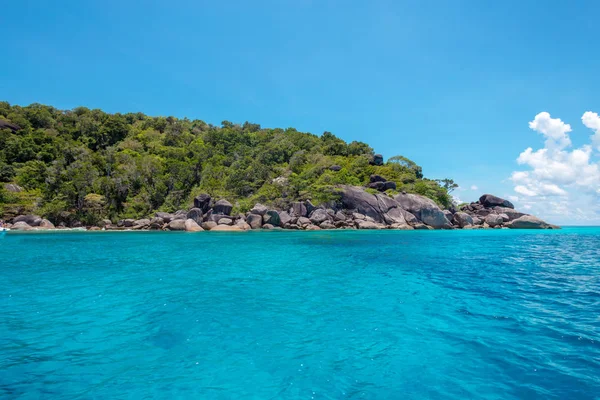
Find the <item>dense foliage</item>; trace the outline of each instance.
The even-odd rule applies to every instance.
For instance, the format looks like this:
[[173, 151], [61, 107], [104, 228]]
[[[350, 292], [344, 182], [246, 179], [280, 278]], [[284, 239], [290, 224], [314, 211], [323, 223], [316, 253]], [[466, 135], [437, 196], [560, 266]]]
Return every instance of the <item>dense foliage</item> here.
[[[26, 189], [17, 193], [8, 191], [0, 186], [0, 211], [6, 216], [28, 212], [36, 212], [56, 222], [76, 219], [90, 224], [101, 218], [142, 217], [156, 210], [171, 211], [190, 206], [194, 196], [206, 192], [217, 198], [227, 198], [241, 211], [245, 211], [257, 201], [281, 207], [296, 199], [310, 199], [317, 203], [336, 200], [336, 184], [363, 185], [374, 172], [398, 183], [398, 189], [425, 195], [446, 206], [450, 204], [449, 187], [436, 181], [423, 178], [421, 167], [401, 156], [392, 157], [382, 167], [368, 164], [373, 151], [366, 143], [357, 142], [347, 143], [328, 132], [320, 136], [299, 132], [294, 129], [262, 129], [260, 125], [247, 122], [241, 125], [225, 121], [218, 127], [199, 120], [180, 119], [172, 117], [150, 117], [141, 113], [113, 114], [81, 107], [66, 111], [38, 104], [22, 107], [0, 101], [0, 122], [16, 124], [21, 129], [0, 128], [0, 182], [12, 182]], [[340, 165], [341, 171], [330, 170], [331, 165]]]

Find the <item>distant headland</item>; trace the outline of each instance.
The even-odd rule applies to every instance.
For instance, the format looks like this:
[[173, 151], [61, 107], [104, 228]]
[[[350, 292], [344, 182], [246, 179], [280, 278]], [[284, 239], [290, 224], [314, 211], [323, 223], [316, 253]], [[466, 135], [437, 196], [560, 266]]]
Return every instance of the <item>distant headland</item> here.
[[141, 113], [113, 114], [81, 107], [65, 111], [39, 104], [22, 107], [0, 101], [0, 214], [14, 231], [87, 227], [92, 230], [168, 230], [179, 231], [273, 229], [317, 230], [322, 229], [402, 229], [557, 228], [532, 216], [516, 211], [509, 201], [487, 194], [472, 204], [454, 205], [450, 192], [457, 187], [452, 178], [430, 179], [424, 177], [420, 166], [403, 156], [392, 156], [386, 161], [367, 144], [355, 141], [348, 144], [328, 131], [319, 136], [292, 129], [266, 129], [255, 123], [234, 124], [224, 120], [219, 127], [199, 120], [147, 116]]

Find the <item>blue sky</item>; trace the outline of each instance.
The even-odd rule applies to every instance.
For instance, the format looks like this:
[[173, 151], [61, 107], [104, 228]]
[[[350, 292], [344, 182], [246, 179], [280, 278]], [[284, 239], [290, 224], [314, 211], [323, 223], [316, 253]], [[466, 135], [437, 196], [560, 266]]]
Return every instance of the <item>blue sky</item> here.
[[[543, 149], [546, 133], [532, 130], [528, 125], [542, 111], [571, 125], [570, 146], [558, 150], [568, 152], [590, 143], [591, 130], [580, 122], [584, 111], [600, 112], [600, 54], [597, 49], [600, 36], [597, 25], [600, 3], [591, 1], [564, 2], [504, 1], [275, 1], [71, 1], [54, 2], [22, 0], [4, 3], [0, 24], [0, 40], [5, 58], [0, 65], [0, 97], [14, 104], [46, 103], [63, 109], [83, 105], [112, 112], [142, 111], [148, 114], [198, 118], [216, 124], [225, 119], [235, 122], [253, 121], [269, 127], [291, 127], [319, 134], [327, 130], [347, 140], [364, 140], [387, 158], [400, 153], [422, 165], [426, 176], [434, 178], [453, 177], [463, 188], [455, 194], [463, 200], [473, 200], [484, 191], [515, 198], [515, 202], [558, 223], [583, 223], [599, 216], [597, 209], [582, 218], [547, 207], [548, 202], [589, 207], [597, 202], [596, 194], [582, 188], [581, 182], [559, 182], [565, 193], [539, 190], [550, 177], [526, 159], [520, 166], [516, 160], [526, 148]], [[528, 183], [510, 180], [514, 171], [530, 171]], [[595, 147], [587, 164], [595, 168]], [[513, 189], [523, 185], [525, 195]]]

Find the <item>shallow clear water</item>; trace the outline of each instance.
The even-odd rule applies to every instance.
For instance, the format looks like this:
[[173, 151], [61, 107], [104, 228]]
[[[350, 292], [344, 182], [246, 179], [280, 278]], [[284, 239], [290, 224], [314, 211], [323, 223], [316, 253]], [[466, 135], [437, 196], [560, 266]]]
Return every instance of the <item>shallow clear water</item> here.
[[522, 399], [597, 399], [600, 395], [600, 228], [569, 228], [558, 231], [482, 231], [344, 232], [156, 233], [152, 232], [9, 234], [0, 239], [0, 398], [103, 399], [183, 398], [214, 399]]

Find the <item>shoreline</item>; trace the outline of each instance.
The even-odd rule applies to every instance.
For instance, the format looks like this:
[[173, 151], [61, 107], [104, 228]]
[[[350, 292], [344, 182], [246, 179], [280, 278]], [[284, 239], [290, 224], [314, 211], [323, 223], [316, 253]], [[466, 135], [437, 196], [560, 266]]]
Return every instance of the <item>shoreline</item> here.
[[[423, 234], [447, 233], [450, 234], [464, 232], [524, 232], [539, 233], [543, 231], [558, 233], [565, 229], [579, 229], [600, 228], [600, 225], [593, 226], [581, 225], [570, 225], [568, 226], [560, 226], [559, 229], [521, 229], [499, 228], [463, 229], [431, 229], [424, 230], [414, 229], [410, 230], [406, 229], [380, 229], [376, 230], [346, 229], [297, 230], [291, 229], [262, 229], [231, 231], [212, 231], [212, 234], [264, 234], [262, 233], [275, 234], [290, 233], [297, 234], [308, 233], [313, 234], [336, 233], [382, 233], [419, 234], [423, 231]], [[55, 234], [77, 234], [83, 233], [92, 235], [96, 234], [100, 235], [113, 233], [124, 234], [174, 234], [179, 235], [210, 234], [211, 231], [200, 231], [196, 232], [180, 231], [158, 230], [133, 230], [129, 229], [115, 230], [94, 230], [70, 228], [62, 229], [42, 229], [20, 230], [11, 230], [0, 234], [0, 238], [8, 236]]]
[[234, 205], [225, 199], [214, 201], [209, 194], [197, 195], [192, 208], [179, 210], [173, 213], [159, 212], [145, 218], [112, 220], [98, 217], [96, 226], [84, 226], [80, 221], [72, 220], [69, 227], [63, 221], [58, 227], [50, 220], [31, 214], [14, 217], [7, 226], [12, 231], [152, 231], [177, 231], [194, 232], [209, 231], [238, 232], [252, 230], [306, 230], [310, 231], [351, 230], [467, 230], [494, 229], [561, 229], [534, 216], [516, 210], [510, 201], [486, 193], [476, 202], [443, 210], [432, 200], [423, 196], [402, 192], [398, 194], [383, 192], [373, 194], [363, 187], [355, 186], [338, 186], [340, 197], [337, 202], [314, 206], [310, 200], [290, 202], [285, 210], [276, 209], [257, 203], [248, 212], [233, 214]]

